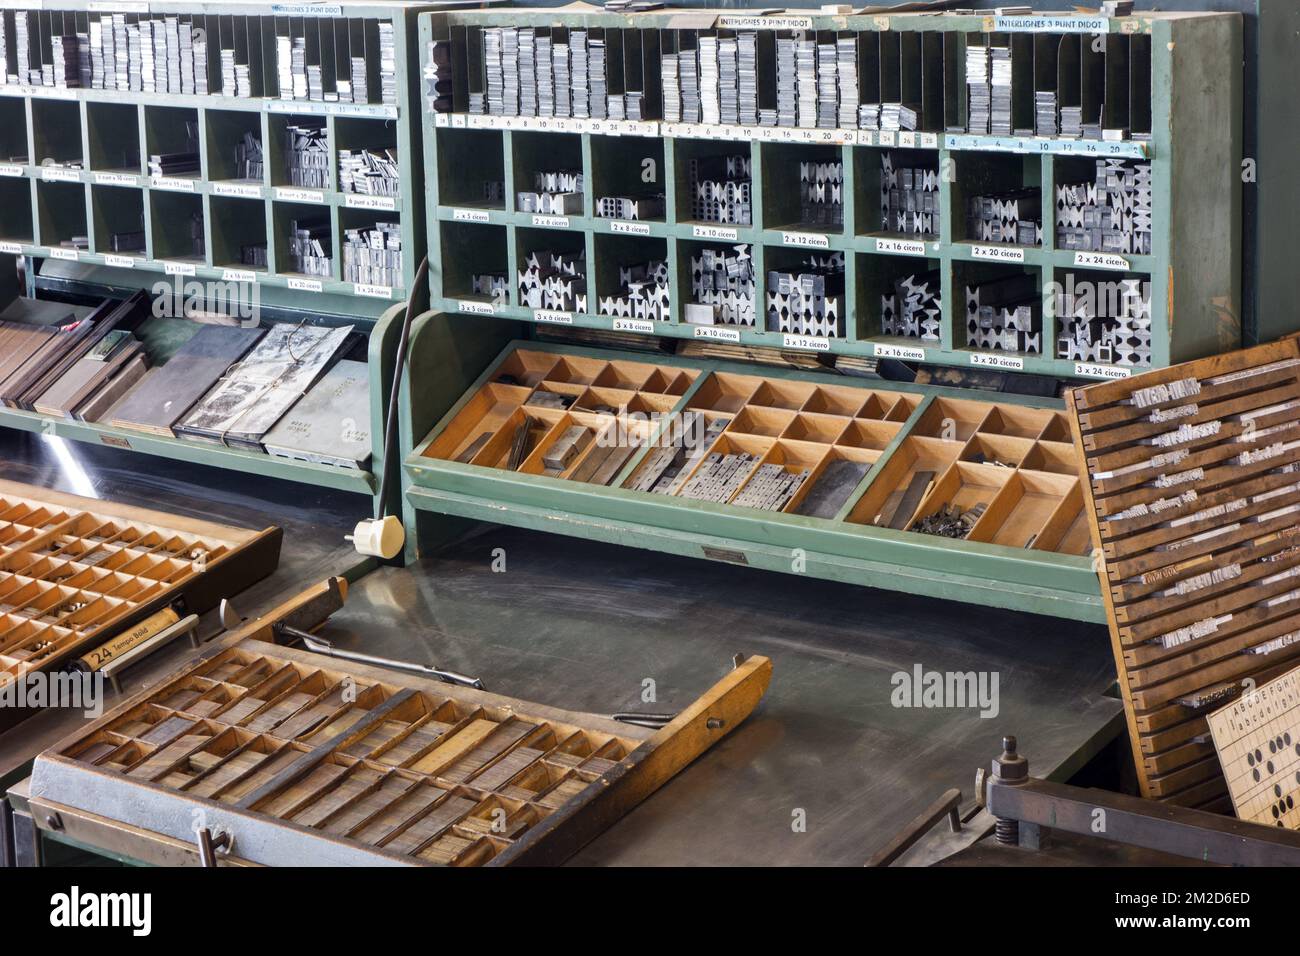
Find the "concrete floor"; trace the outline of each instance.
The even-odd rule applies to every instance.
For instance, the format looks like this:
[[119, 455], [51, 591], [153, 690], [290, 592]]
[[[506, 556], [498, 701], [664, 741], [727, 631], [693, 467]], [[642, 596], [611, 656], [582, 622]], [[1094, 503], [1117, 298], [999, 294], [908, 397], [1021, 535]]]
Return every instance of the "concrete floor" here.
[[[970, 805], [974, 772], [997, 752], [1002, 734], [1017, 733], [1034, 775], [1065, 778], [1122, 729], [1122, 706], [1108, 692], [1115, 675], [1104, 627], [902, 595], [492, 526], [409, 569], [377, 569], [359, 582], [326, 633], [341, 645], [481, 676], [489, 690], [572, 709], [606, 713], [625, 710], [676, 711], [724, 674], [734, 653], [765, 654], [775, 661], [771, 690], [752, 719], [580, 853], [573, 862], [588, 864], [860, 864], [947, 787], [961, 787]], [[286, 528], [284, 557], [278, 575], [237, 599], [249, 616], [356, 560], [341, 539], [364, 507], [361, 499], [71, 443], [56, 453], [42, 438], [0, 434], [0, 475], [77, 492], [85, 481], [104, 496], [251, 526], [278, 523]], [[985, 672], [999, 676], [999, 715], [985, 720], [973, 709], [907, 709], [893, 706], [894, 674], [927, 671]], [[45, 714], [0, 739], [0, 775], [68, 731], [40, 725]], [[176, 666], [180, 657], [141, 666], [140, 686]], [[645, 680], [655, 681], [656, 701], [641, 700]], [[492, 570], [495, 550], [504, 549], [505, 571]]]

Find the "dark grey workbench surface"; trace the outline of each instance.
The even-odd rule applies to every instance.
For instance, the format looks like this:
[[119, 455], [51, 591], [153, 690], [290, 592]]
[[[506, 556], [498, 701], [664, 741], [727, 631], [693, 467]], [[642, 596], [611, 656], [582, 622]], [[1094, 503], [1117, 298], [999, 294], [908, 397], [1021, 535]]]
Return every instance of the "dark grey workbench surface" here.
[[[1035, 776], [1066, 776], [1122, 729], [1122, 706], [1105, 692], [1115, 678], [1104, 627], [901, 595], [511, 529], [491, 528], [412, 568], [376, 570], [352, 587], [347, 605], [325, 632], [341, 646], [474, 674], [492, 691], [572, 709], [608, 713], [625, 710], [673, 711], [687, 704], [725, 672], [733, 652], [768, 655], [775, 662], [771, 690], [753, 718], [579, 854], [574, 862], [588, 864], [859, 864], [944, 790], [958, 785], [970, 804], [975, 767], [987, 764], [1004, 733], [1017, 733]], [[108, 497], [250, 526], [274, 521], [287, 530], [280, 572], [236, 601], [244, 615], [254, 615], [356, 560], [341, 538], [364, 506], [361, 499], [71, 444], [57, 456], [39, 439], [0, 433], [0, 475], [77, 492], [74, 477]], [[892, 675], [920, 664], [927, 671], [989, 671], [999, 675], [1000, 714], [983, 720], [971, 709], [901, 709], [891, 705]], [[73, 729], [43, 715], [0, 738], [0, 774]], [[136, 687], [179, 665], [184, 651], [179, 647], [167, 660], [143, 665], [130, 681]], [[642, 702], [645, 680], [654, 680], [658, 700]], [[492, 570], [504, 555], [505, 571]]]
[[[378, 569], [351, 589], [347, 606], [324, 631], [341, 646], [443, 667], [480, 677], [491, 691], [587, 712], [674, 711], [686, 705], [725, 672], [733, 652], [767, 655], [775, 662], [771, 687], [756, 716], [574, 858], [583, 864], [859, 864], [944, 790], [957, 785], [971, 804], [975, 769], [997, 754], [1002, 733], [1017, 733], [1035, 776], [1069, 771], [1122, 730], [1122, 705], [1104, 693], [1115, 679], [1107, 634], [1103, 627], [948, 603], [505, 528], [493, 528], [409, 569]], [[899, 709], [891, 705], [892, 675], [920, 663], [926, 670], [998, 672], [1001, 710], [997, 719], [981, 719], [974, 710]], [[657, 702], [642, 703], [643, 680], [655, 681]], [[505, 572], [492, 570], [495, 549], [505, 560]], [[797, 815], [806, 820], [806, 832], [794, 832]]]

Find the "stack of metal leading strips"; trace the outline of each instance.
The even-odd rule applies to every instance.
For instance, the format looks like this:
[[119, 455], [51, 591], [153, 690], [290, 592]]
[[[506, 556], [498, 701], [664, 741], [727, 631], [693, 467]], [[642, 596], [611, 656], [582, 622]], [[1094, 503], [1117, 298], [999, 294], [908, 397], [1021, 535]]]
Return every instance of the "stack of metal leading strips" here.
[[776, 45], [777, 101], [776, 112], [776, 122], [779, 127], [792, 127], [798, 125], [798, 74], [796, 41], [794, 37], [777, 36]]
[[857, 39], [855, 34], [840, 34], [836, 40], [836, 72], [838, 87], [838, 104], [837, 123], [842, 128], [849, 129], [857, 127], [859, 122], [859, 103], [860, 91], [857, 62]]
[[569, 42], [570, 58], [570, 73], [572, 84], [572, 115], [577, 118], [591, 118], [591, 104], [590, 59], [588, 55], [588, 34], [586, 30], [573, 30], [570, 34]]
[[368, 80], [369, 76], [366, 58], [362, 56], [351, 56], [350, 61], [350, 92], [353, 103], [370, 103]]
[[972, 134], [987, 135], [990, 131], [990, 123], [992, 112], [991, 65], [989, 46], [971, 44], [967, 46], [965, 62], [965, 73], [968, 101], [968, 114], [967, 131]]
[[978, 242], [1016, 244], [1024, 246], [1041, 246], [1043, 242], [1041, 191], [1038, 187], [1010, 192], [972, 197], [969, 202], [968, 217], [969, 239]]
[[14, 14], [15, 37], [19, 44], [17, 78], [37, 85], [195, 94], [208, 92], [206, 39], [190, 17], [175, 16], [127, 21], [125, 14], [88, 15], [85, 32], [51, 36], [52, 68], [31, 67], [29, 50], [23, 46], [30, 30], [27, 11]]
[[843, 223], [843, 162], [800, 162], [800, 188], [801, 224], [811, 225], [841, 227]]
[[343, 281], [391, 288], [403, 286], [403, 256], [400, 222], [377, 222], [373, 228], [354, 228], [345, 230], [342, 251]]
[[14, 14], [14, 36], [16, 60], [17, 81], [22, 84], [40, 85], [40, 77], [39, 70], [33, 72], [30, 63], [31, 39], [29, 29], [29, 17], [20, 10]]
[[516, 273], [520, 304], [528, 308], [587, 313], [587, 291], [585, 252], [574, 254], [544, 250], [536, 250], [521, 258], [522, 268]]
[[704, 247], [690, 257], [692, 302], [685, 305], [684, 316], [688, 323], [704, 325], [721, 324], [755, 327], [756, 321], [756, 279], [750, 245], [742, 244], [726, 249]]
[[1012, 134], [1012, 92], [1013, 70], [1011, 48], [1003, 46], [994, 46], [989, 49], [990, 62], [989, 81], [991, 99], [990, 116], [990, 134], [997, 136], [1007, 136]]
[[378, 196], [398, 196], [400, 191], [398, 160], [395, 150], [388, 148], [339, 150], [339, 192]]
[[380, 103], [392, 105], [398, 103], [398, 85], [394, 27], [391, 20], [379, 20], [377, 26], [379, 41], [379, 52], [378, 69], [380, 80]]
[[1018, 273], [966, 287], [967, 344], [982, 349], [1030, 354], [1042, 354], [1042, 326], [1041, 299], [1035, 277], [1024, 273]]
[[815, 128], [817, 124], [817, 97], [816, 52], [817, 45], [815, 39], [800, 37], [795, 40], [795, 82], [797, 98], [795, 125], [801, 128]]
[[718, 37], [710, 35], [703, 35], [698, 38], [700, 116], [700, 122], [706, 125], [718, 125], [721, 121], [720, 88], [720, 67], [718, 55]]
[[883, 232], [918, 236], [929, 239], [938, 239], [941, 227], [941, 208], [939, 190], [939, 173], [937, 168], [895, 167], [895, 153], [888, 152], [881, 155], [881, 222]]
[[551, 73], [554, 101], [554, 112], [556, 117], [569, 117], [573, 115], [572, 76], [570, 62], [570, 46], [568, 42], [560, 42], [551, 37]]
[[689, 174], [692, 201], [691, 219], [701, 222], [716, 222], [749, 226], [752, 222], [752, 184], [750, 178], [750, 156], [742, 154], [723, 156], [698, 157], [690, 159]]
[[221, 91], [224, 95], [242, 98], [248, 98], [252, 96], [250, 71], [248, 63], [238, 63], [235, 48], [221, 48], [220, 53]]
[[583, 202], [584, 180], [581, 170], [557, 170], [553, 171], [538, 171], [534, 173], [534, 192], [521, 191], [516, 194], [516, 208], [517, 212], [568, 216], [583, 214]]
[[1295, 338], [1282, 341], [1066, 392], [1076, 445], [1086, 464], [1085, 501], [1102, 574], [1102, 591], [1143, 795], [1181, 805], [1228, 811], [1224, 782], [1205, 716], [1295, 667], [1300, 650], [1300, 354]]
[[518, 28], [518, 69], [520, 97], [520, 115], [527, 116], [544, 115], [539, 113], [538, 106], [536, 70], [536, 31], [532, 28]]
[[285, 174], [291, 185], [316, 189], [329, 188], [330, 164], [327, 127], [322, 120], [318, 125], [288, 125], [285, 129], [284, 147], [285, 151]]
[[920, 339], [924, 341], [939, 342], [941, 321], [941, 274], [938, 270], [925, 273], [907, 275], [895, 282], [892, 293], [884, 293], [881, 300], [882, 334]]
[[1058, 136], [1061, 131], [1061, 124], [1058, 106], [1058, 99], [1056, 91], [1035, 91], [1034, 97], [1035, 109], [1035, 124], [1034, 135], [1042, 137]]
[[816, 45], [816, 124], [818, 128], [829, 129], [836, 128], [839, 115], [839, 89], [837, 75], [838, 49], [833, 39]]
[[812, 256], [800, 273], [768, 271], [766, 298], [768, 331], [823, 337], [842, 337], [844, 333], [844, 260], [842, 253], [836, 252], [822, 257]]
[[721, 37], [716, 40], [717, 66], [715, 77], [719, 93], [720, 111], [720, 122], [727, 125], [739, 125], [739, 81], [737, 39], [733, 37]]
[[805, 469], [793, 472], [778, 464], [768, 463], [759, 466], [742, 490], [730, 503], [736, 506], [754, 508], [759, 510], [777, 512], [783, 511], [802, 487], [811, 478], [811, 470]]
[[738, 53], [738, 121], [741, 126], [753, 126], [760, 122], [758, 107], [759, 97], [757, 85], [758, 69], [757, 46], [757, 34], [753, 31], [744, 31], [737, 35]]
[[291, 270], [305, 275], [331, 278], [333, 274], [331, 222], [328, 215], [309, 219], [296, 219], [290, 222], [289, 249], [289, 258]]
[[598, 301], [598, 314], [617, 317], [666, 321], [671, 320], [669, 273], [667, 263], [661, 260], [653, 260], [645, 263], [618, 267], [619, 294], [615, 296], [601, 296]]
[[1058, 185], [1056, 191], [1057, 221], [1057, 243], [1063, 249], [1133, 255], [1151, 254], [1152, 248], [1152, 164], [1118, 159], [1097, 160], [1095, 179], [1089, 182]]
[[1055, 312], [1060, 330], [1057, 353], [1060, 359], [1142, 367], [1151, 364], [1151, 290], [1149, 280], [1138, 277], [1122, 277], [1111, 280], [1098, 279], [1096, 273], [1080, 274], [1068, 273], [1056, 298]]

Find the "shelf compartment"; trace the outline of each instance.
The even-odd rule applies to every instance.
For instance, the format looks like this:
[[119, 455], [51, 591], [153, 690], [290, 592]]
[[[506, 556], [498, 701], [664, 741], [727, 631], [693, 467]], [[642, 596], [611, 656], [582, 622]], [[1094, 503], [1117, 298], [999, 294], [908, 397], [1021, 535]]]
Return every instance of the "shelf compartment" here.
[[22, 165], [31, 164], [31, 151], [28, 136], [29, 125], [27, 121], [25, 100], [20, 97], [2, 97], [0, 101], [0, 162]]
[[264, 272], [268, 269], [268, 242], [266, 230], [266, 210], [264, 201], [213, 196], [210, 201], [212, 252], [213, 265], [217, 267]]
[[946, 340], [942, 290], [941, 260], [931, 257], [866, 253], [856, 255], [854, 334], [858, 340], [893, 342], [910, 346], [938, 348]]
[[628, 203], [608, 202], [602, 207], [601, 200], [630, 200], [636, 203], [639, 221], [663, 222], [667, 216], [665, 151], [663, 139], [642, 137], [592, 137], [591, 142], [591, 193], [594, 198], [593, 214], [608, 219], [628, 218], [617, 213], [627, 211]]
[[504, 169], [505, 149], [503, 132], [494, 130], [473, 130], [438, 128], [435, 133], [440, 161], [437, 171], [438, 202], [446, 206], [503, 210], [514, 206], [507, 203]]
[[983, 425], [993, 411], [993, 406], [986, 402], [943, 397], [935, 399], [919, 419], [912, 431], [915, 435], [939, 438], [946, 441], [965, 442]]
[[[339, 266], [337, 250], [334, 246], [335, 232], [330, 208], [310, 204], [278, 202], [272, 203], [272, 219], [274, 231], [270, 246], [274, 249], [274, 267], [277, 274], [324, 282], [338, 279]], [[305, 238], [306, 234], [313, 235], [320, 244], [318, 249]], [[296, 237], [296, 232], [301, 232], [305, 235]]]
[[966, 462], [955, 462], [936, 480], [907, 525], [907, 530], [915, 530], [921, 521], [946, 509], [953, 509], [961, 515], [981, 506], [985, 509], [964, 540], [978, 541], [979, 526], [995, 500], [1014, 473], [1011, 469], [988, 465], [978, 465]]
[[207, 258], [202, 196], [182, 193], [160, 192], [155, 190], [150, 193], [152, 256], [157, 259], [183, 261], [204, 264]]
[[39, 243], [51, 247], [70, 246], [75, 238], [84, 243], [88, 239], [85, 187], [78, 183], [36, 182]]
[[[510, 136], [513, 176], [507, 208], [519, 213], [530, 212], [548, 215], [581, 216], [585, 214], [586, 205], [590, 198], [589, 177], [584, 165], [582, 139], [579, 135], [561, 133], [513, 132]], [[574, 197], [575, 209], [564, 211], [525, 210], [520, 207], [517, 196], [521, 193], [543, 193], [537, 180], [538, 173], [573, 172], [581, 177], [581, 197]]]
[[970, 533], [967, 540], [982, 541], [1014, 548], [1037, 548], [1041, 538], [1043, 549], [1051, 550], [1070, 523], [1069, 518], [1082, 511], [1082, 494], [1076, 477], [1022, 470], [1011, 475]]
[[31, 103], [32, 113], [31, 131], [33, 152], [32, 163], [38, 166], [51, 165], [84, 168], [85, 162], [81, 133], [82, 127], [79, 104], [75, 101], [33, 99]]
[[[667, 241], [660, 239], [607, 235], [597, 235], [595, 239], [594, 302], [589, 302], [591, 313], [643, 321], [673, 321]], [[623, 281], [624, 274], [639, 287], [634, 295], [629, 283]]]
[[1051, 315], [1045, 314], [1042, 272], [1038, 267], [969, 261], [953, 262], [953, 285], [960, 309], [955, 312], [954, 348], [995, 352], [1021, 356], [1047, 356], [1051, 354]]
[[441, 273], [441, 286], [444, 296], [454, 299], [508, 305], [515, 301], [508, 265], [507, 230], [504, 226], [449, 222], [439, 222], [434, 225], [441, 233], [442, 260], [429, 262], [433, 274]]
[[763, 143], [759, 145], [762, 166], [762, 177], [766, 187], [762, 190], [763, 224], [766, 230], [785, 229], [818, 233], [844, 233], [849, 201], [846, 188], [844, 149], [839, 147], [815, 147], [793, 144]]
[[[674, 212], [675, 222], [738, 229], [745, 229], [756, 225], [758, 197], [752, 177], [752, 161], [751, 144], [718, 142], [709, 140], [677, 139], [673, 144], [676, 205]], [[714, 192], [729, 194], [731, 201], [726, 207]]]
[[[267, 183], [267, 149], [263, 139], [262, 118], [260, 113], [240, 110], [222, 110], [206, 109], [203, 114], [206, 125], [208, 178], [214, 182], [226, 182], [260, 186]], [[260, 176], [258, 169], [257, 155], [260, 155]]]
[[[940, 155], [937, 150], [856, 147], [853, 152], [855, 195], [854, 221], [858, 235], [931, 242], [938, 240], [949, 212], [942, 204]], [[915, 214], [922, 214], [928, 218], [918, 220]]]
[[143, 158], [147, 165], [153, 156], [179, 156], [194, 153], [193, 169], [189, 171], [180, 170], [156, 172], [152, 173], [170, 178], [202, 180], [205, 176], [200, 146], [201, 142], [197, 109], [145, 105], [144, 110], [145, 154]]
[[87, 139], [89, 154], [89, 166], [91, 170], [139, 176], [145, 172], [144, 158], [141, 154], [140, 109], [136, 104], [127, 103], [86, 102]]
[[0, 240], [25, 244], [30, 244], [34, 242], [32, 215], [32, 193], [34, 184], [26, 178], [7, 178], [0, 178]]
[[101, 254], [144, 257], [147, 251], [143, 193], [135, 188], [97, 185], [91, 187], [91, 205], [94, 228], [94, 249]]
[[871, 483], [846, 520], [852, 523], [891, 527], [896, 523], [905, 527], [912, 515], [897, 515], [910, 486], [918, 474], [928, 472], [932, 474], [931, 484], [947, 471], [957, 459], [963, 447], [962, 442], [945, 440], [913, 434], [902, 442], [872, 477]]
[[978, 464], [987, 464], [1015, 469], [1020, 466], [1034, 446], [1032, 440], [1004, 435], [979, 433], [970, 439], [961, 455], [961, 460]]
[[[1040, 248], [1051, 243], [1043, 230], [1045, 220], [1042, 187], [1042, 158], [1036, 155], [1006, 155], [973, 153], [956, 159], [956, 175], [952, 184], [953, 242], [977, 245], [1008, 246], [1014, 248]], [[1019, 218], [1004, 219], [997, 214], [997, 201], [1015, 197]], [[993, 234], [985, 235], [981, 219], [992, 225]], [[1007, 225], [1024, 223], [1025, 229], [1005, 230], [1004, 221]]]

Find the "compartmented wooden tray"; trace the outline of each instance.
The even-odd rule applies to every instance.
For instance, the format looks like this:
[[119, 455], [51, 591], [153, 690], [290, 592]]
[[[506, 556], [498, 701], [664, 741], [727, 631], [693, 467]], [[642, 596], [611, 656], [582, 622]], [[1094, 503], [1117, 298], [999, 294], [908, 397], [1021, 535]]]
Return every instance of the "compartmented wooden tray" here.
[[1208, 713], [1293, 667], [1300, 652], [1300, 349], [1292, 339], [1076, 390], [1069, 395], [1075, 439], [1090, 478], [1083, 490], [1092, 534], [1101, 557], [1104, 599], [1143, 794], [1183, 805], [1228, 810], [1231, 806], [1205, 718]]
[[180, 603], [188, 613], [201, 613], [273, 572], [278, 562], [282, 531], [274, 527], [258, 532], [103, 501], [88, 499], [8, 481], [0, 481], [0, 679], [59, 666], [166, 606]]
[[821, 377], [804, 380], [700, 367], [519, 348], [509, 351], [417, 453], [421, 457], [760, 511], [924, 534], [935, 514], [974, 515], [965, 541], [1083, 556], [1090, 548], [1074, 456], [1064, 415], [1055, 409], [946, 397]]
[[150, 841], [193, 841], [194, 822], [233, 835], [232, 856], [244, 862], [274, 865], [495, 865], [561, 862], [746, 718], [766, 689], [772, 665], [766, 658], [738, 659], [730, 673], [659, 731], [340, 660], [269, 643], [279, 622], [315, 628], [341, 600], [346, 583], [337, 579], [304, 594], [231, 636], [198, 663], [121, 706], [36, 760], [29, 797], [56, 806], [73, 829], [93, 818], [140, 830], [137, 858], [150, 859]]

